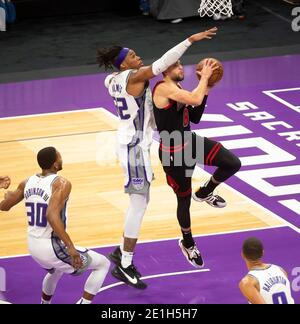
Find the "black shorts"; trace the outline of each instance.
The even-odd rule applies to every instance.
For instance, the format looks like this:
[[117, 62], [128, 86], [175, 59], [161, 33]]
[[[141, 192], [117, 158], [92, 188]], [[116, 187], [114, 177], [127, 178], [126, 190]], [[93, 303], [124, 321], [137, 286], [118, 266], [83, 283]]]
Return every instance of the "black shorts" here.
[[160, 144], [159, 155], [167, 180], [168, 185], [174, 190], [175, 194], [181, 197], [186, 197], [192, 194], [192, 177], [196, 164], [209, 165], [216, 165], [215, 161], [222, 147], [220, 143], [210, 139], [193, 134], [192, 140], [189, 141], [180, 146], [166, 146]]

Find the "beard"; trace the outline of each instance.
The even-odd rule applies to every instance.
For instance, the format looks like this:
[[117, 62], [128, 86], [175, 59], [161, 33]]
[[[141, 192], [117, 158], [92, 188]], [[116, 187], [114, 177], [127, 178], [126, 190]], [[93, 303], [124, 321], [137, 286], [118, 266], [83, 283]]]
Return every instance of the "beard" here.
[[183, 81], [184, 80], [184, 76], [182, 75], [178, 75], [176, 76], [174, 81], [179, 82]]

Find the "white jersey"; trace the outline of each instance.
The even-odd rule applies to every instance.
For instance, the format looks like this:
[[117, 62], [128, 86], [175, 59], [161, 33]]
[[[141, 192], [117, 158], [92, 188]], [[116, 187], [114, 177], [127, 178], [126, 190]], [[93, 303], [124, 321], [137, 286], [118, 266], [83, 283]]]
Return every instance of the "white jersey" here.
[[[28, 235], [35, 238], [40, 239], [51, 239], [52, 234], [53, 230], [47, 220], [46, 215], [47, 210], [50, 199], [52, 195], [52, 186], [53, 182], [57, 179], [58, 175], [53, 174], [45, 177], [38, 175], [34, 175], [28, 179], [24, 191], [25, 204], [27, 213], [28, 221]], [[66, 225], [66, 204], [61, 213], [62, 220]]]
[[270, 265], [265, 269], [252, 270], [247, 274], [255, 278], [256, 278], [259, 283], [260, 287], [260, 293], [267, 304], [294, 304], [294, 300], [291, 293], [291, 286], [289, 281], [285, 273], [281, 269], [281, 268], [275, 265]]
[[143, 94], [139, 97], [135, 97], [127, 93], [127, 87], [129, 76], [135, 70], [129, 70], [119, 73], [114, 73], [108, 76], [105, 81], [105, 85], [108, 89], [109, 93], [114, 100], [116, 108], [117, 108], [120, 121], [118, 129], [118, 144], [134, 146], [138, 144], [145, 150], [149, 150], [152, 143], [153, 135], [153, 131], [155, 128], [155, 121], [153, 113], [152, 94], [149, 86], [147, 86]]

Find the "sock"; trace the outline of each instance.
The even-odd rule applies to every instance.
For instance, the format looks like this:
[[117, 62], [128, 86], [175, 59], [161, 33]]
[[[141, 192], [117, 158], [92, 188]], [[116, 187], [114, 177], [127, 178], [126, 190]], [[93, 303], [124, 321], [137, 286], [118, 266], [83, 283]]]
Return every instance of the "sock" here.
[[194, 240], [192, 236], [192, 232], [191, 231], [187, 232], [182, 231], [183, 237], [183, 245], [187, 248], [193, 247], [195, 244]]
[[92, 301], [82, 298], [75, 304], [91, 304], [92, 302]]
[[209, 182], [203, 187], [202, 187], [196, 192], [196, 196], [199, 198], [203, 198], [207, 197], [210, 193], [212, 193], [219, 184], [212, 181], [212, 177]]
[[41, 304], [51, 304], [51, 300], [49, 301], [47, 301], [42, 298], [41, 299]]
[[132, 264], [133, 256], [134, 255], [133, 252], [131, 252], [123, 251], [122, 255], [122, 259], [121, 264], [123, 268], [127, 268], [128, 267]]
[[123, 253], [124, 249], [124, 237], [122, 237], [121, 242], [119, 248], [120, 246], [121, 253]]

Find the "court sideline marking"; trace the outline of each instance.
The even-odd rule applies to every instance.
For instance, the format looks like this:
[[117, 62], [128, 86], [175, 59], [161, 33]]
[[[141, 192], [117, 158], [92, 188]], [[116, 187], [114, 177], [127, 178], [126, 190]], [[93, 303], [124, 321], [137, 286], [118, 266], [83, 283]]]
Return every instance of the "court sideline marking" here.
[[[229, 231], [225, 232], [221, 232], [205, 234], [194, 235], [195, 238], [199, 238], [211, 236], [226, 235], [242, 233], [245, 233], [255, 231], [261, 231], [275, 229], [285, 228], [290, 227], [285, 225], [276, 225], [276, 226], [247, 229]], [[162, 242], [170, 241], [175, 240], [177, 240], [181, 237], [174, 237], [170, 238], [161, 239], [149, 240], [142, 240], [138, 242], [139, 245], [144, 244]], [[110, 248], [116, 247], [117, 244], [106, 244], [108, 245], [92, 246], [86, 248], [93, 250], [95, 249]], [[31, 254], [18, 254], [20, 255], [16, 255], [4, 256], [0, 257], [0, 261], [2, 258], [2, 260], [14, 258], [28, 257]]]
[[[182, 275], [188, 274], [192, 274], [204, 272], [209, 272], [212, 270], [208, 269], [201, 269], [199, 270], [194, 270], [178, 272], [169, 273], [165, 273], [141, 277], [142, 280], [147, 280], [157, 278], [168, 277]], [[112, 284], [102, 287], [99, 291], [99, 293], [104, 291], [110, 289], [114, 288], [118, 286], [125, 285], [125, 283], [123, 282], [119, 282]]]

